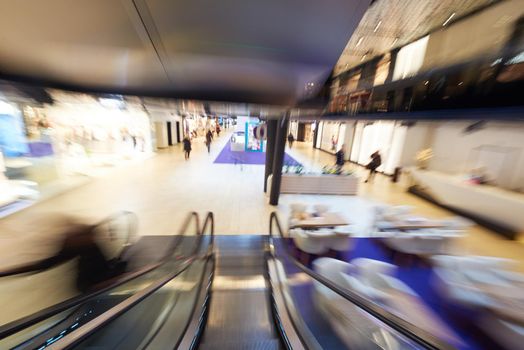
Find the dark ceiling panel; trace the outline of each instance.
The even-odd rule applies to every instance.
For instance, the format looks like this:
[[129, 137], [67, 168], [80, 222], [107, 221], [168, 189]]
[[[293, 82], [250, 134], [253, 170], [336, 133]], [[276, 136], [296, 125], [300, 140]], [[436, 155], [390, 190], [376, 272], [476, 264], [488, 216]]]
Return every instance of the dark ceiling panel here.
[[258, 1], [236, 0], [211, 1], [207, 0], [178, 1], [166, 0], [30, 0], [17, 1], [0, 0], [0, 76], [79, 90], [210, 99], [220, 99], [266, 103], [291, 104], [306, 97], [326, 80], [371, 0], [274, 0]]

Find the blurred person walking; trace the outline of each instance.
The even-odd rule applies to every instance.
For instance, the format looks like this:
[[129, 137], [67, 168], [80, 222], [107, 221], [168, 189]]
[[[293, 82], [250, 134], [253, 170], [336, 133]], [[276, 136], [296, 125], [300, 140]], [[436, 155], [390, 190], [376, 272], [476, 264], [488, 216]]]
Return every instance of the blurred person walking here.
[[187, 136], [185, 136], [183, 140], [183, 147], [185, 158], [185, 160], [188, 160], [190, 156], [190, 153], [192, 149], [191, 146], [191, 141], [189, 137]]
[[212, 131], [209, 129], [206, 134], [206, 141], [205, 141], [208, 151], [209, 154], [210, 152], [210, 148], [213, 137]]
[[345, 162], [345, 145], [344, 143], [338, 151], [337, 151], [335, 155], [336, 159], [335, 165], [337, 166], [337, 172], [340, 173]]
[[287, 137], [289, 145], [289, 148], [292, 148], [293, 144], [295, 140], [293, 134], [291, 133], [289, 133], [288, 137]]
[[374, 179], [376, 173], [376, 169], [381, 165], [381, 156], [378, 150], [372, 154], [370, 163], [365, 168], [369, 169], [369, 173], [368, 177], [365, 181], [365, 183], [369, 182], [369, 181]]
[[106, 256], [103, 246], [109, 243], [102, 239], [102, 235], [97, 237], [97, 225], [85, 224], [66, 216], [59, 216], [55, 218], [47, 219], [58, 229], [54, 233], [57, 238], [58, 250], [50, 257], [39, 261], [12, 268], [1, 273], [0, 277], [24, 273], [34, 273], [52, 268], [76, 258], [76, 286], [79, 291], [85, 292], [91, 290], [98, 284], [125, 272], [127, 263], [119, 257]]

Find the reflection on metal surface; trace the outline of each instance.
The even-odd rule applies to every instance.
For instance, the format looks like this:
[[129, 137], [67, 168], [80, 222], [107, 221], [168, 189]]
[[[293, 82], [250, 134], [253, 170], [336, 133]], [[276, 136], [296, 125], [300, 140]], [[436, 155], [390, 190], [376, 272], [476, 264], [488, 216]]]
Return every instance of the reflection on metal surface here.
[[262, 275], [244, 276], [219, 276], [214, 277], [213, 288], [215, 290], [221, 290], [244, 289], [265, 289], [266, 287], [265, 279]]
[[290, 274], [287, 279], [286, 282], [288, 286], [296, 286], [309, 283], [311, 279], [306, 273], [300, 272], [298, 273]]

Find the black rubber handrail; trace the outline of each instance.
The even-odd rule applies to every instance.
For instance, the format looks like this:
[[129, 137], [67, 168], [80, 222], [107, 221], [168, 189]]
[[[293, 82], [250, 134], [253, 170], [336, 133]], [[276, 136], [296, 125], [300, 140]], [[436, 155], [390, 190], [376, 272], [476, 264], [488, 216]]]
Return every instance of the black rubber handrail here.
[[189, 268], [194, 260], [198, 259], [197, 255], [187, 259], [186, 263], [182, 269], [167, 276], [155, 282], [144, 290], [137, 293], [123, 301], [76, 330], [76, 331], [67, 335], [58, 342], [52, 344], [49, 348], [50, 350], [59, 349], [70, 349], [105, 325], [124, 313], [151, 295], [166, 284], [171, 281]]
[[[83, 340], [119, 316], [123, 314], [150, 296], [166, 284], [174, 279], [191, 266], [194, 261], [201, 259], [206, 259], [206, 264], [212, 256], [214, 237], [214, 217], [213, 213], [209, 212], [206, 217], [202, 230], [197, 234], [202, 238], [209, 223], [211, 229], [210, 233], [211, 239], [206, 255], [202, 256], [197, 252], [201, 244], [196, 245], [191, 257], [187, 260], [185, 265], [181, 270], [176, 272], [165, 278], [159, 279], [154, 286], [146, 288], [146, 290], [137, 294], [128, 300], [125, 300], [103, 314], [86, 324], [87, 328], [82, 333], [82, 327], [76, 332], [71, 334], [52, 346], [51, 349], [57, 348], [62, 349], [70, 349]], [[182, 333], [183, 335], [187, 329], [196, 309], [197, 299], [195, 299], [190, 315]], [[204, 278], [202, 274], [197, 295], [197, 297], [200, 293]]]
[[[177, 341], [177, 342], [173, 349], [177, 349], [184, 338], [184, 336], [195, 314], [197, 307], [198, 298], [200, 295], [204, 282], [204, 273], [207, 267], [207, 263], [214, 257], [213, 253], [214, 249], [214, 216], [213, 212], [208, 212], [205, 219], [202, 228], [201, 235], [203, 238], [209, 225], [210, 229], [209, 233], [210, 237], [210, 242], [205, 256], [206, 264], [199, 282], [198, 289], [196, 294], [195, 301], [192, 306], [189, 316], [183, 330], [182, 335]], [[199, 333], [197, 329], [197, 333], [193, 336], [193, 340], [198, 337]], [[202, 309], [205, 305], [205, 304], [200, 306]]]
[[[340, 288], [332, 282], [304, 265], [292, 256], [286, 247], [286, 253], [289, 260], [297, 267], [316, 281], [329, 288], [343, 298], [347, 300], [399, 333], [427, 349], [438, 349], [451, 350], [455, 348], [437, 338], [428, 332], [419, 328], [411, 323], [385, 310], [378, 305], [349, 290]], [[277, 259], [273, 241], [274, 237], [273, 228], [275, 224], [280, 238], [284, 238], [282, 228], [276, 212], [270, 214], [269, 232], [270, 236], [271, 253]]]
[[210, 237], [210, 243], [208, 247], [208, 252], [212, 251], [214, 246], [215, 226], [214, 213], [212, 212], [208, 212], [204, 220], [202, 227], [201, 235], [204, 236], [208, 227], [209, 224], [210, 226], [210, 233], [209, 231]]
[[[299, 341], [305, 349], [311, 350], [312, 349], [320, 349], [318, 343], [309, 330], [303, 328], [300, 324], [300, 320], [296, 319], [298, 313], [294, 305], [288, 303], [285, 289], [276, 264], [274, 264], [275, 273], [278, 281], [280, 292], [282, 295], [282, 303], [284, 304], [284, 308], [294, 329]], [[281, 313], [278, 310], [273, 284], [270, 281], [269, 288], [271, 298], [270, 300], [272, 304], [271, 308], [274, 314], [274, 322], [275, 322], [285, 346], [287, 350], [292, 350], [291, 341], [286, 332], [286, 327], [282, 321]], [[266, 272], [268, 280], [270, 280], [269, 259], [275, 257], [273, 244], [270, 242], [269, 250], [266, 250], [265, 254], [266, 262]]]
[[[179, 244], [181, 239], [180, 235], [184, 234], [192, 220], [195, 220], [196, 228], [196, 235], [201, 235], [200, 229], [199, 216], [196, 212], [191, 212], [185, 220], [179, 232], [180, 234], [174, 240], [169, 250], [159, 262], [147, 266], [135, 272], [106, 281], [107, 285], [88, 294], [81, 295], [74, 297], [17, 320], [11, 322], [4, 325], [0, 326], [0, 339], [7, 337], [55, 315], [78, 305], [90, 299], [106, 292], [143, 275], [157, 268], [167, 262]], [[197, 244], [195, 250], [199, 247]]]
[[[13, 276], [21, 274], [38, 273], [56, 266], [64, 262], [72, 260], [74, 258], [68, 257], [55, 257], [47, 258], [20, 265], [0, 272], [0, 278]], [[131, 240], [136, 234], [138, 223], [137, 217], [134, 213], [127, 211], [122, 211], [106, 218], [91, 227], [93, 230], [107, 223], [109, 223], [122, 216], [130, 217], [130, 228], [121, 252], [119, 256], [120, 258], [130, 244]]]

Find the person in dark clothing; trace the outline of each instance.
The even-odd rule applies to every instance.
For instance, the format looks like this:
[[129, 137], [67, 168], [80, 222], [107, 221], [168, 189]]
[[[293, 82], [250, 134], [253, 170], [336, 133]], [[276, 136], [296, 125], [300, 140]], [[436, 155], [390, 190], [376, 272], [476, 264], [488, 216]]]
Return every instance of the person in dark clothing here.
[[216, 127], [216, 133], [217, 137], [219, 137], [221, 130], [221, 128], [219, 124], [217, 122]]
[[336, 155], [336, 161], [335, 165], [337, 166], [337, 172], [341, 172], [343, 166], [345, 162], [345, 144], [343, 144], [340, 149], [336, 152], [335, 157]]
[[289, 133], [288, 137], [287, 137], [289, 145], [289, 148], [292, 148], [293, 144], [295, 140], [293, 134], [291, 133]]
[[381, 156], [378, 150], [371, 155], [371, 160], [369, 164], [367, 165], [367, 169], [369, 169], [369, 173], [368, 177], [365, 181], [366, 183], [373, 179], [376, 173], [376, 169], [381, 165]]
[[76, 278], [76, 285], [79, 291], [85, 292], [94, 288], [99, 284], [124, 272], [126, 267], [126, 262], [116, 258], [107, 257], [104, 253], [100, 241], [97, 240], [96, 225], [82, 224], [65, 217], [61, 223], [65, 226], [64, 231], [55, 233], [60, 237], [59, 242], [60, 248], [54, 255], [48, 258], [4, 271], [0, 275], [0, 277], [24, 273], [37, 273], [57, 266], [77, 257]]
[[187, 135], [183, 140], [183, 147], [185, 156], [185, 160], [187, 160], [189, 159], [191, 150], [192, 150], [191, 145], [191, 141], [189, 137]]
[[213, 136], [213, 135], [211, 131], [212, 130], [208, 130], [206, 134], [206, 143], [205, 141], [208, 151], [209, 154], [210, 152], [210, 148]]

